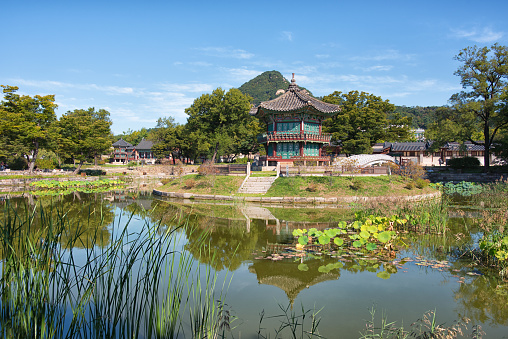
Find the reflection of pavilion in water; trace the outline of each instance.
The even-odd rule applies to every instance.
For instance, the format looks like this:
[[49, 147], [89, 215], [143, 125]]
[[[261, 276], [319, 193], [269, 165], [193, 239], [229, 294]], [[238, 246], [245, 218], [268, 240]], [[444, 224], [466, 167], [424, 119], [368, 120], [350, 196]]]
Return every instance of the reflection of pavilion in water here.
[[[304, 261], [308, 269], [304, 271], [298, 268], [299, 262], [289, 261], [285, 259], [281, 261], [275, 261], [264, 259], [256, 259], [253, 264], [249, 266], [249, 272], [256, 274], [259, 283], [263, 284], [276, 286], [284, 291], [292, 305], [300, 292], [305, 289], [325, 281], [340, 279], [340, 274], [339, 270], [334, 270], [330, 272], [319, 272], [319, 267], [326, 264], [326, 260], [312, 259]], [[328, 260], [330, 263], [336, 261]]]
[[[327, 260], [314, 259], [306, 260], [305, 262], [307, 270], [300, 270], [299, 267], [300, 262], [295, 262], [294, 259], [286, 259], [274, 261], [267, 259], [255, 259], [252, 265], [249, 266], [249, 272], [256, 274], [258, 282], [262, 284], [275, 286], [283, 290], [287, 296], [292, 306], [299, 293], [305, 289], [325, 281], [334, 280], [339, 279], [340, 273], [337, 269], [332, 272], [320, 272], [319, 267], [325, 265]], [[323, 230], [336, 225], [336, 223], [316, 222], [299, 222], [282, 220], [278, 219], [266, 208], [258, 206], [245, 206], [241, 208], [247, 222], [247, 229], [250, 229], [250, 225], [253, 219], [264, 220], [267, 231], [271, 231], [275, 235], [281, 235], [281, 233], [291, 235], [294, 229], [308, 228], [315, 228], [319, 230]], [[267, 242], [265, 249], [267, 253], [281, 253], [294, 246], [293, 244], [275, 243]], [[328, 260], [331, 262], [336, 262], [336, 260]]]
[[241, 212], [245, 216], [247, 223], [247, 230], [250, 230], [251, 223], [253, 219], [264, 220], [267, 230], [272, 230], [273, 234], [280, 235], [282, 231], [287, 234], [291, 233], [294, 229], [313, 228], [320, 230], [336, 226], [336, 223], [324, 222], [303, 222], [280, 220], [273, 215], [270, 210], [261, 206], [247, 205], [240, 208]]

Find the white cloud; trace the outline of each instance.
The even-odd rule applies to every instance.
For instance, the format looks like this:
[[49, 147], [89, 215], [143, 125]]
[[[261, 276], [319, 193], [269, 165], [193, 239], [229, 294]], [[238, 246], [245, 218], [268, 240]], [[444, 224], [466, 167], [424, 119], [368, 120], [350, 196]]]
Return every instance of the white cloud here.
[[319, 59], [325, 59], [330, 57], [330, 55], [328, 54], [316, 54], [315, 57]]
[[201, 51], [210, 56], [226, 58], [247, 59], [254, 57], [254, 54], [248, 52], [242, 49], [237, 49], [229, 47], [206, 47], [202, 48], [195, 48]]
[[390, 65], [374, 65], [376, 66], [372, 66], [365, 68], [363, 68], [363, 71], [367, 71], [365, 72], [372, 71], [390, 71], [394, 67]]
[[489, 27], [485, 27], [482, 29], [474, 28], [467, 30], [463, 30], [459, 29], [455, 30], [452, 30], [452, 35], [458, 38], [463, 38], [479, 43], [486, 43], [495, 42], [499, 40], [504, 36], [504, 32], [495, 32]]
[[393, 60], [411, 60], [415, 56], [411, 54], [403, 54], [396, 50], [390, 50], [392, 49], [388, 50], [377, 52], [371, 55], [364, 55], [352, 57], [351, 60], [372, 60], [376, 61]]
[[289, 41], [293, 41], [293, 33], [289, 31], [282, 31], [281, 34], [282, 39], [285, 40]]

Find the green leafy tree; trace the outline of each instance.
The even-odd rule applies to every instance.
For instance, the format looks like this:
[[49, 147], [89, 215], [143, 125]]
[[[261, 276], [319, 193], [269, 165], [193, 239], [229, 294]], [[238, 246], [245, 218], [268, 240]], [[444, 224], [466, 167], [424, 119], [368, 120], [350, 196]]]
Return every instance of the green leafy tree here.
[[154, 143], [152, 150], [156, 158], [160, 159], [165, 158], [171, 155], [173, 159], [173, 163], [175, 164], [175, 159], [181, 157], [182, 149], [182, 132], [183, 126], [175, 123], [173, 117], [168, 117], [166, 118], [159, 118], [156, 127], [150, 133], [148, 137]]
[[[455, 121], [463, 134], [462, 138], [476, 144], [481, 144], [485, 146], [484, 159], [485, 172], [489, 170], [491, 148], [495, 142], [497, 134], [508, 125], [507, 93], [508, 89], [508, 47], [495, 44], [490, 47], [480, 48], [476, 46], [465, 48], [454, 58], [462, 64], [454, 74], [461, 78], [461, 84], [464, 90], [452, 96], [449, 101], [454, 105], [455, 113]], [[478, 142], [475, 138], [479, 130], [483, 136], [483, 142]]]
[[33, 172], [40, 148], [46, 146], [55, 136], [52, 132], [51, 125], [57, 120], [55, 112], [56, 107], [54, 95], [49, 95], [43, 96], [37, 95], [33, 97], [16, 94], [16, 92], [19, 88], [15, 86], [2, 86], [5, 100], [0, 103], [0, 146], [2, 146], [1, 156], [8, 157], [16, 155], [27, 157], [29, 171]]
[[139, 131], [128, 129], [129, 130], [120, 135], [115, 136], [114, 141], [118, 141], [121, 138], [127, 142], [128, 142], [133, 145], [137, 145], [144, 139], [148, 139], [149, 134], [150, 132], [151, 131], [143, 127]]
[[394, 115], [393, 119], [388, 119], [388, 114], [395, 110], [395, 106], [387, 100], [383, 100], [378, 96], [364, 92], [352, 91], [348, 93], [343, 93], [339, 91], [335, 92], [322, 98], [324, 102], [340, 105], [342, 111], [335, 116], [324, 121], [323, 126], [325, 132], [332, 134], [332, 140], [340, 142], [346, 154], [353, 154], [372, 153], [372, 144], [388, 139], [391, 141], [397, 141], [407, 139], [410, 133], [411, 119], [400, 115]]
[[185, 110], [185, 114], [189, 115], [187, 123], [189, 130], [198, 132], [208, 139], [213, 148], [212, 162], [215, 162], [217, 155], [229, 155], [236, 145], [248, 136], [250, 132], [248, 127], [250, 123], [254, 118], [249, 114], [250, 106], [250, 97], [241, 93], [238, 89], [231, 89], [226, 92], [222, 88], [217, 88], [210, 94], [205, 94], [195, 100], [191, 106]]
[[84, 161], [94, 158], [106, 151], [111, 147], [111, 132], [110, 127], [112, 123], [109, 117], [110, 113], [103, 109], [96, 111], [94, 107], [87, 110], [79, 109], [65, 113], [60, 119], [58, 123], [59, 137], [59, 147], [60, 151], [71, 155], [74, 159], [80, 162], [74, 173], [78, 173]]

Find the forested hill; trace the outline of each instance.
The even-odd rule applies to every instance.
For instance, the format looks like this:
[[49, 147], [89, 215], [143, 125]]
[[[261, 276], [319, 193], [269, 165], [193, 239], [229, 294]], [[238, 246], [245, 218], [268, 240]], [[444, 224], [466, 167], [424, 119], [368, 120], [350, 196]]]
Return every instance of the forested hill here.
[[403, 116], [407, 116], [412, 118], [412, 127], [417, 128], [421, 128], [425, 129], [429, 127], [427, 126], [436, 119], [436, 110], [442, 106], [430, 106], [426, 107], [416, 106], [412, 107], [402, 106], [396, 106], [395, 113], [399, 113]]
[[265, 101], [271, 100], [277, 97], [276, 92], [280, 89], [287, 90], [289, 85], [289, 81], [285, 79], [281, 73], [277, 71], [267, 71], [254, 78], [240, 86], [239, 89], [243, 94], [248, 94], [253, 98], [252, 103], [258, 106], [260, 102]]

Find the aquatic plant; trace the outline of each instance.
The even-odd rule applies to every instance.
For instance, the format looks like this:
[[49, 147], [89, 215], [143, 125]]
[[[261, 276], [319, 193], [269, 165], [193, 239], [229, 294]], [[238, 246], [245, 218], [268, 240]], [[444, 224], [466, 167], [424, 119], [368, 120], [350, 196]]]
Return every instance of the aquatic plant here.
[[[395, 321], [388, 322], [386, 315], [382, 314], [381, 319], [377, 326], [376, 315], [376, 311], [373, 306], [370, 311], [371, 319], [366, 324], [366, 329], [360, 333], [360, 339], [388, 338], [400, 338], [404, 339], [411, 338], [430, 338], [443, 339], [463, 337], [467, 329], [467, 324], [471, 321], [466, 317], [454, 322], [451, 326], [446, 326], [437, 322], [436, 311], [432, 310], [425, 312], [422, 317], [405, 329], [403, 325], [397, 326]], [[473, 325], [471, 331], [471, 337], [479, 339], [485, 334], [479, 325]]]
[[[117, 337], [165, 337], [172, 338], [187, 334], [191, 337], [216, 337], [224, 327], [224, 315], [219, 306], [224, 296], [220, 287], [215, 293], [216, 278], [211, 269], [201, 269], [187, 251], [179, 251], [181, 231], [174, 227], [160, 234], [157, 224], [152, 225], [145, 221], [136, 234], [130, 234], [124, 225], [111, 225], [111, 242], [109, 246], [101, 246], [103, 234], [96, 231], [90, 242], [83, 246], [80, 236], [86, 227], [87, 219], [82, 219], [83, 225], [70, 227], [66, 213], [61, 210], [53, 211], [37, 206], [33, 208], [25, 206], [23, 211], [15, 210], [7, 201], [0, 225], [0, 247], [3, 259], [2, 264], [0, 311], [0, 333], [6, 338]], [[184, 318], [192, 319], [192, 326], [185, 325]], [[89, 211], [96, 214], [103, 211]], [[131, 215], [127, 224], [133, 220]]]
[[484, 185], [472, 182], [463, 181], [458, 183], [448, 182], [444, 184], [440, 182], [438, 183], [433, 183], [429, 184], [431, 187], [442, 190], [444, 194], [452, 195], [455, 194], [463, 196], [469, 196], [473, 195], [478, 194], [484, 191], [485, 187]]

